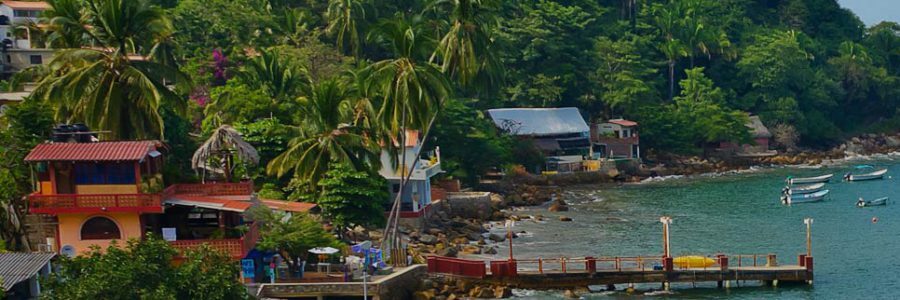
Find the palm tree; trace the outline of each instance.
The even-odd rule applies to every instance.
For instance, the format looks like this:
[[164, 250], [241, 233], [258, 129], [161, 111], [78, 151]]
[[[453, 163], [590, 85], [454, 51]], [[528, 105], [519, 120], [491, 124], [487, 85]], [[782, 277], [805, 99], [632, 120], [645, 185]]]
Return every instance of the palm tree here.
[[329, 0], [329, 4], [326, 13], [329, 24], [326, 29], [328, 33], [336, 35], [337, 47], [342, 50], [349, 48], [350, 53], [356, 57], [359, 57], [359, 50], [361, 42], [359, 32], [359, 20], [365, 19], [365, 9], [363, 5], [363, 0]]
[[209, 166], [213, 163], [217, 164], [221, 163], [226, 182], [232, 182], [233, 165], [235, 161], [254, 165], [258, 164], [260, 158], [258, 152], [253, 146], [243, 140], [241, 133], [229, 125], [223, 125], [212, 132], [211, 136], [196, 150], [192, 158], [192, 168], [196, 170], [198, 169], [207, 170], [217, 171], [217, 167]]
[[287, 149], [268, 164], [267, 172], [272, 175], [280, 176], [292, 172], [296, 178], [307, 184], [310, 189], [314, 189], [327, 170], [329, 163], [335, 162], [347, 164], [357, 170], [372, 170], [379, 166], [378, 146], [361, 127], [353, 123], [358, 102], [339, 79], [330, 79], [311, 85], [306, 96], [300, 97], [300, 113], [305, 117], [300, 125], [291, 128], [297, 136], [290, 141]]
[[302, 75], [303, 71], [294, 66], [291, 62], [287, 61], [275, 50], [262, 50], [259, 55], [249, 60], [238, 74], [244, 82], [249, 84], [253, 87], [263, 89], [275, 103], [292, 99], [297, 96], [305, 83]]
[[493, 41], [490, 37], [491, 28], [497, 22], [494, 14], [497, 4], [495, 0], [437, 0], [429, 5], [439, 14], [449, 14], [451, 19], [450, 27], [443, 36], [431, 57], [431, 61], [435, 61], [439, 58], [442, 71], [459, 82], [462, 87], [468, 87], [473, 83], [480, 72], [487, 72], [486, 81], [478, 81], [489, 86], [495, 86], [498, 80], [497, 75], [500, 73], [494, 53]]
[[[433, 41], [423, 34], [420, 27], [410, 23], [400, 15], [391, 20], [382, 21], [371, 33], [369, 37], [392, 51], [395, 57], [377, 62], [368, 67], [372, 87], [382, 98], [377, 114], [381, 126], [387, 137], [383, 143], [392, 155], [392, 162], [400, 161], [405, 163], [407, 151], [402, 151], [402, 158], [397, 159], [398, 148], [406, 148], [406, 130], [422, 130], [426, 138], [444, 100], [450, 97], [451, 90], [449, 82], [441, 71], [435, 65], [418, 60], [429, 49], [433, 49]], [[390, 254], [400, 250], [397, 231], [402, 193], [395, 197], [384, 233], [382, 244], [384, 248], [391, 249]], [[411, 173], [407, 171], [400, 181], [400, 191], [404, 190], [405, 185]], [[400, 170], [410, 170], [416, 166], [401, 165]], [[393, 261], [400, 265], [399, 258]]]
[[87, 26], [87, 20], [83, 10], [82, 1], [78, 0], [55, 0], [50, 2], [52, 6], [42, 13], [40, 22], [48, 27], [46, 31], [50, 33], [47, 37], [47, 45], [52, 48], [79, 48], [84, 45], [88, 38]]
[[[88, 0], [83, 2], [81, 20], [87, 20], [83, 30], [59, 31], [60, 39], [66, 34], [73, 34], [79, 37], [65, 37], [69, 41], [76, 41], [83, 34], [94, 48], [66, 49], [59, 51], [49, 65], [50, 73], [40, 81], [34, 93], [35, 98], [46, 100], [56, 105], [56, 117], [62, 121], [83, 121], [93, 129], [107, 131], [110, 139], [130, 139], [163, 138], [164, 126], [159, 110], [161, 105], [169, 105], [182, 112], [187, 104], [166, 85], [171, 82], [183, 85], [190, 82], [185, 75], [176, 69], [144, 57], [160, 42], [160, 37], [168, 36], [172, 29], [171, 24], [160, 9], [151, 6], [147, 0]], [[74, 8], [53, 7], [58, 12], [65, 10], [71, 12]]]
[[430, 63], [418, 59], [430, 49], [433, 49], [433, 41], [422, 34], [420, 28], [411, 24], [401, 17], [384, 21], [370, 33], [370, 38], [379, 42], [392, 51], [394, 58], [378, 61], [368, 67], [372, 87], [381, 97], [381, 102], [377, 112], [381, 124], [389, 135], [395, 137], [402, 136], [400, 133], [407, 129], [425, 130], [433, 117], [439, 109], [443, 100], [449, 97], [451, 92], [449, 82], [440, 70]]
[[669, 99], [670, 101], [674, 99], [675, 68], [678, 59], [688, 54], [685, 46], [678, 39], [673, 39], [663, 42], [660, 46], [660, 51], [663, 53], [667, 60], [669, 83]]

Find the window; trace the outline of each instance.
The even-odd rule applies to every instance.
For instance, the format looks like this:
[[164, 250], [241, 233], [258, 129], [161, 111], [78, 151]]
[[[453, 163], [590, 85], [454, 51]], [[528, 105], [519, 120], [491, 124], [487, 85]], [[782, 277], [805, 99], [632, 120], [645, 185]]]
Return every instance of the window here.
[[13, 13], [14, 13], [14, 17], [24, 17], [35, 18], [39, 17], [40, 11], [34, 10], [14, 10]]
[[110, 164], [79, 163], [75, 165], [76, 179], [76, 184], [132, 184], [136, 183], [135, 178], [134, 168], [133, 164], [128, 163]]
[[98, 240], [121, 239], [120, 231], [116, 223], [107, 217], [102, 217], [98, 216], [90, 219], [83, 224], [81, 230], [81, 240]]
[[42, 57], [41, 55], [30, 55], [30, 63], [33, 65], [38, 65], [43, 64]]

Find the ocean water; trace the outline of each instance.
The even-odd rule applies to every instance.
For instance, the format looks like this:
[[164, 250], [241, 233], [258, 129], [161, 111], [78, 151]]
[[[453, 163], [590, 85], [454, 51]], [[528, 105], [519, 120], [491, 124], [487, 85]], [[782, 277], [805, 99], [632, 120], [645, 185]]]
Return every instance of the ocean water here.
[[[722, 297], [741, 299], [900, 299], [900, 217], [900, 181], [900, 160], [882, 157], [875, 160], [849, 161], [819, 168], [798, 167], [764, 168], [735, 173], [655, 180], [639, 184], [584, 186], [567, 189], [561, 197], [571, 205], [569, 212], [548, 212], [545, 206], [512, 211], [519, 215], [543, 215], [546, 222], [522, 221], [516, 223], [514, 230], [527, 232], [514, 240], [514, 251], [517, 258], [557, 257], [661, 255], [662, 251], [660, 215], [673, 217], [670, 236], [673, 256], [722, 253], [737, 254], [776, 254], [780, 264], [796, 264], [797, 255], [806, 251], [804, 218], [812, 217], [812, 253], [815, 258], [815, 285], [781, 285], [772, 288], [751, 281], [728, 289], [716, 289], [715, 283], [697, 284], [673, 284], [671, 293], [660, 293], [658, 284], [637, 285], [638, 292], [587, 293], [580, 295], [586, 299], [645, 297], [662, 297], [682, 299], [717, 299]], [[825, 202], [785, 205], [778, 200], [785, 176], [803, 177], [834, 173], [836, 177], [826, 186], [831, 192]], [[885, 180], [858, 182], [841, 182], [840, 177], [849, 171], [861, 172], [853, 166], [860, 163], [889, 168]], [[516, 290], [514, 294], [521, 299], [563, 298], [560, 291]], [[887, 206], [860, 208], [855, 207], [856, 198], [872, 199], [886, 196], [892, 197]], [[481, 257], [501, 259], [508, 254], [506, 243], [499, 243], [497, 255]], [[558, 216], [573, 217], [573, 222], [560, 222]], [[494, 229], [499, 233], [506, 232], [500, 223]]]

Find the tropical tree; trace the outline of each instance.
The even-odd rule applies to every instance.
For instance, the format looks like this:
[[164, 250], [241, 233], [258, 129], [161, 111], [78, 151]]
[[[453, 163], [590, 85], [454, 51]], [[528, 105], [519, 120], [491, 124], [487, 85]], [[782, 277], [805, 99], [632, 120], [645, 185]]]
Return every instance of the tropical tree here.
[[659, 49], [665, 57], [668, 68], [669, 88], [669, 99], [673, 101], [675, 93], [675, 70], [676, 64], [681, 57], [688, 55], [688, 51], [682, 42], [676, 39], [669, 39], [660, 44]]
[[325, 231], [321, 223], [304, 213], [293, 213], [289, 214], [269, 209], [263, 206], [256, 206], [249, 211], [250, 216], [259, 224], [260, 239], [257, 245], [258, 249], [278, 252], [288, 261], [290, 270], [297, 270], [301, 265], [301, 261], [307, 257], [309, 250], [318, 247], [340, 247], [341, 243], [335, 239], [333, 235]]
[[335, 35], [337, 47], [342, 50], [346, 49], [353, 55], [358, 57], [362, 41], [360, 35], [360, 21], [365, 19], [365, 13], [364, 0], [329, 0], [329, 4], [326, 13], [326, 17], [329, 23], [326, 29], [329, 33]]
[[373, 170], [355, 170], [348, 165], [337, 163], [332, 163], [325, 175], [318, 183], [323, 192], [315, 198], [315, 202], [322, 210], [322, 215], [329, 219], [339, 228], [341, 233], [346, 229], [356, 225], [367, 226], [383, 226], [385, 221], [383, 212], [390, 196], [386, 187], [388, 183], [383, 177]]
[[377, 114], [381, 124], [391, 137], [401, 137], [401, 131], [407, 129], [426, 130], [440, 108], [442, 101], [450, 96], [451, 91], [449, 82], [437, 67], [419, 58], [433, 47], [434, 43], [422, 31], [421, 27], [411, 23], [400, 15], [392, 19], [381, 22], [370, 34], [370, 38], [390, 50], [394, 57], [376, 62], [369, 66], [371, 85], [382, 98]]
[[267, 173], [281, 177], [291, 171], [295, 178], [305, 184], [309, 191], [313, 190], [332, 162], [345, 163], [357, 170], [372, 170], [379, 166], [378, 145], [367, 135], [367, 131], [353, 123], [356, 115], [356, 109], [361, 106], [348, 90], [345, 84], [337, 79], [329, 79], [312, 85], [306, 95], [299, 98], [299, 110], [303, 118], [299, 126], [291, 127], [295, 137], [291, 139], [286, 150], [267, 165]]
[[429, 5], [437, 13], [442, 15], [449, 14], [451, 22], [446, 32], [439, 42], [432, 56], [430, 61], [439, 61], [442, 71], [451, 78], [457, 80], [462, 87], [470, 87], [480, 72], [487, 72], [481, 85], [496, 86], [500, 72], [491, 33], [497, 22], [495, 13], [498, 3], [494, 0], [437, 0]]
[[239, 268], [227, 255], [204, 246], [182, 253], [182, 263], [176, 264], [172, 263], [179, 252], [167, 242], [152, 235], [146, 239], [133, 239], [122, 245], [114, 243], [105, 250], [95, 246], [87, 253], [71, 259], [63, 257], [59, 270], [51, 274], [50, 278], [42, 283], [42, 298], [86, 300], [93, 299], [244, 299], [248, 297], [246, 290], [238, 280]]
[[268, 95], [274, 103], [279, 103], [292, 100], [295, 97], [299, 95], [303, 87], [307, 82], [303, 71], [293, 63], [285, 59], [278, 50], [263, 50], [257, 55], [250, 59], [239, 71], [238, 76], [242, 83], [249, 85], [250, 87], [260, 89]]
[[159, 111], [161, 105], [171, 106], [179, 110], [184, 110], [185, 102], [168, 85], [174, 81], [183, 85], [189, 81], [180, 71], [146, 56], [156, 44], [172, 30], [172, 26], [160, 9], [152, 6], [145, 0], [128, 1], [124, 0], [89, 0], [84, 2], [83, 10], [88, 21], [85, 31], [95, 48], [65, 49], [58, 52], [50, 65], [51, 73], [40, 81], [34, 93], [35, 98], [48, 100], [56, 106], [56, 118], [61, 121], [82, 121], [95, 130], [107, 131], [110, 139], [130, 139], [163, 138], [164, 124]]
[[54, 48], [80, 48], [89, 39], [87, 23], [82, 4], [83, 2], [79, 0], [56, 0], [51, 2], [51, 7], [42, 13], [40, 23], [47, 26], [48, 37], [46, 35], [47, 46]]

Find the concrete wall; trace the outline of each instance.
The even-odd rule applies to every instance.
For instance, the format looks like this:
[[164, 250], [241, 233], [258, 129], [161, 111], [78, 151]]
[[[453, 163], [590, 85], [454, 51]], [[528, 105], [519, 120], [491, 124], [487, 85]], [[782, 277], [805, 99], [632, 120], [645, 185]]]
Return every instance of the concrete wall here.
[[76, 193], [79, 194], [138, 194], [137, 184], [125, 184], [123, 185], [76, 185]]
[[[290, 283], [264, 284], [259, 287], [259, 291], [256, 296], [260, 298], [287, 298], [320, 297], [327, 299], [331, 297], [350, 297], [363, 295], [363, 287], [362, 282], [340, 282], [338, 283]], [[427, 269], [426, 265], [414, 265], [380, 279], [376, 282], [368, 284], [369, 299], [380, 300], [413, 299], [413, 295], [420, 285], [420, 280], [425, 278]]]
[[105, 214], [63, 214], [58, 216], [59, 238], [59, 247], [70, 245], [74, 247], [76, 253], [80, 254], [89, 250], [89, 246], [93, 245], [97, 245], [103, 248], [107, 248], [112, 240], [81, 240], [81, 227], [83, 223], [92, 217], [97, 216], [103, 216], [111, 219], [118, 225], [122, 239], [118, 242], [121, 246], [127, 239], [138, 238], [142, 237], [140, 215], [136, 213], [107, 213]]
[[446, 199], [442, 201], [440, 207], [447, 213], [449, 217], [453, 217], [458, 216], [464, 218], [488, 219], [491, 215], [491, 201], [489, 192], [459, 192], [455, 193], [447, 193]]

